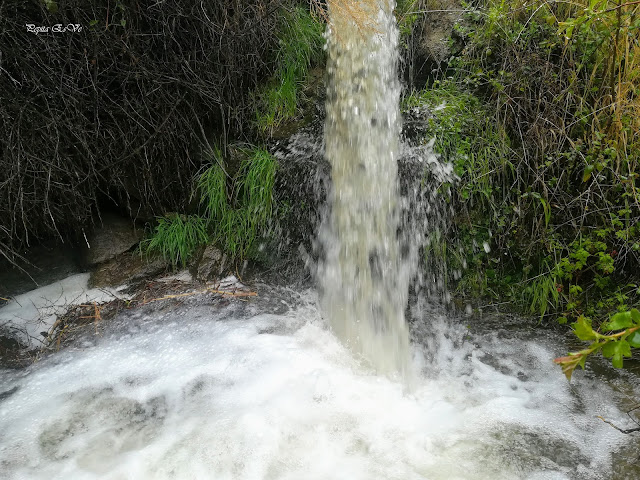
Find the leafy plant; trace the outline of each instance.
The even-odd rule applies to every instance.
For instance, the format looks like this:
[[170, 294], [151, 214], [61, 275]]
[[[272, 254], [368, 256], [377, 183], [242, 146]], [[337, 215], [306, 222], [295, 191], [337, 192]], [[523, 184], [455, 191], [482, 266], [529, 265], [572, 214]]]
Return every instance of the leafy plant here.
[[219, 148], [215, 147], [208, 155], [212, 164], [198, 177], [196, 184], [196, 190], [201, 194], [200, 204], [204, 209], [205, 216], [210, 219], [222, 217], [228, 209], [227, 193], [226, 192], [227, 174], [223, 166], [222, 154]]
[[640, 311], [634, 308], [630, 310], [616, 313], [605, 323], [601, 327], [602, 331], [612, 333], [602, 334], [594, 330], [588, 317], [581, 316], [572, 325], [575, 335], [581, 340], [590, 342], [589, 347], [578, 352], [571, 353], [567, 356], [557, 358], [553, 361], [561, 367], [569, 381], [577, 365], [584, 369], [586, 358], [600, 350], [605, 358], [611, 358], [612, 365], [617, 368], [622, 368], [624, 359], [631, 357], [631, 348], [640, 348]]
[[201, 197], [200, 204], [204, 211], [209, 227], [212, 232], [212, 239], [219, 243], [233, 257], [244, 257], [248, 255], [255, 241], [266, 226], [273, 212], [273, 192], [277, 162], [265, 149], [255, 148], [241, 150], [244, 158], [235, 178], [229, 178], [224, 170], [222, 156], [219, 150], [212, 151], [212, 163], [197, 179], [197, 191]]
[[[450, 236], [459, 242], [467, 268], [457, 284], [460, 292], [511, 300], [514, 306], [544, 318], [557, 316], [564, 324], [586, 315], [597, 325], [616, 311], [628, 309], [640, 296], [638, 289], [622, 285], [636, 285], [640, 268], [640, 206], [637, 165], [640, 154], [639, 120], [640, 96], [636, 81], [640, 76], [640, 4], [581, 0], [571, 3], [485, 0], [463, 5], [467, 11], [464, 21], [457, 24], [455, 35], [463, 47], [424, 92], [414, 92], [404, 99], [405, 110], [428, 104], [432, 113], [426, 137], [435, 137], [434, 148], [446, 160], [452, 162], [460, 179], [453, 194], [456, 216]], [[477, 247], [485, 242], [491, 244], [491, 253]]]

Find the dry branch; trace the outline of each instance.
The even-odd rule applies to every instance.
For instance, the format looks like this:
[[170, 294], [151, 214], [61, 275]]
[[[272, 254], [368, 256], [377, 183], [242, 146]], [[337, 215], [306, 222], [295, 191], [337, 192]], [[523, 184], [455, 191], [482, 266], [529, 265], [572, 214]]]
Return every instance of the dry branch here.
[[[297, 0], [239, 0], [199, 2], [152, 2], [148, 5], [130, 1], [111, 2], [59, 1], [56, 14], [47, 10], [45, 2], [0, 2], [0, 29], [3, 41], [0, 50], [0, 256], [17, 263], [17, 250], [37, 238], [52, 236], [81, 238], [83, 229], [89, 229], [100, 206], [111, 202], [135, 216], [150, 216], [183, 209], [194, 173], [199, 169], [201, 144], [206, 143], [197, 122], [201, 122], [209, 135], [237, 135], [246, 130], [255, 114], [250, 93], [269, 72], [275, 60], [270, 56], [277, 42], [278, 9]], [[80, 24], [82, 31], [33, 34], [24, 25]]]

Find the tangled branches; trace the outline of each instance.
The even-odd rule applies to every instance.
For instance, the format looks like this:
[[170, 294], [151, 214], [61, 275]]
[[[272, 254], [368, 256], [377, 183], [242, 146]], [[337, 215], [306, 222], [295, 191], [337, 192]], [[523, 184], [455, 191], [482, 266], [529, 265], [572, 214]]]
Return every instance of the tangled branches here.
[[[0, 254], [16, 261], [16, 250], [36, 238], [55, 235], [63, 238], [80, 234], [106, 201], [127, 209], [133, 218], [181, 208], [199, 161], [200, 144], [217, 135], [224, 142], [228, 135], [241, 135], [254, 112], [249, 93], [270, 70], [269, 55], [274, 48], [278, 9], [288, 0], [238, 0], [202, 2], [190, 1], [142, 3], [131, 0], [85, 2], [70, 0], [57, 2], [0, 1], [0, 29], [3, 33], [0, 62]], [[24, 27], [28, 24], [47, 27], [72, 24], [82, 27], [76, 31], [35, 33]]]

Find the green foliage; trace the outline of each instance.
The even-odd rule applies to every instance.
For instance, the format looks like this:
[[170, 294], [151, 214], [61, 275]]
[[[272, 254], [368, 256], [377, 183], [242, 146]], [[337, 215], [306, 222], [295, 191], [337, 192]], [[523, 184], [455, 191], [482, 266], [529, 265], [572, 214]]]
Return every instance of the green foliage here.
[[401, 37], [411, 34], [413, 28], [420, 17], [420, 13], [416, 13], [420, 8], [421, 0], [398, 0], [396, 4], [395, 13], [397, 18], [397, 22]]
[[197, 178], [197, 189], [201, 198], [200, 203], [212, 232], [212, 239], [217, 242], [234, 258], [244, 258], [250, 253], [255, 241], [267, 225], [273, 211], [273, 190], [277, 165], [275, 159], [265, 149], [255, 148], [242, 150], [244, 159], [235, 178], [228, 178], [223, 166], [222, 156], [219, 150], [212, 152], [210, 166]]
[[631, 349], [640, 348], [640, 311], [633, 309], [616, 313], [601, 327], [602, 331], [613, 333], [601, 334], [593, 329], [591, 320], [587, 317], [581, 316], [572, 324], [575, 335], [581, 340], [590, 342], [589, 347], [578, 352], [574, 352], [564, 357], [557, 358], [553, 361], [560, 365], [567, 378], [571, 379], [572, 374], [577, 366], [585, 367], [585, 363], [588, 356], [600, 351], [605, 358], [610, 358], [614, 367], [622, 369], [624, 358], [631, 358]]
[[263, 149], [255, 149], [248, 153], [247, 159], [242, 166], [240, 180], [240, 190], [242, 197], [242, 202], [252, 220], [257, 225], [264, 225], [271, 216], [273, 204], [273, 189], [275, 181], [275, 175], [277, 168], [277, 164], [273, 156]]
[[[637, 287], [640, 264], [640, 202], [637, 167], [640, 151], [639, 123], [640, 97], [636, 79], [640, 78], [638, 4], [580, 0], [572, 4], [487, 0], [464, 6], [469, 14], [456, 27], [456, 35], [464, 47], [430, 88], [404, 98], [405, 109], [427, 104], [433, 110], [425, 141], [435, 136], [434, 149], [446, 160], [452, 162], [460, 179], [452, 199], [457, 214], [452, 235], [458, 243], [458, 264], [467, 267], [457, 286], [460, 293], [510, 299], [521, 310], [543, 316], [557, 316], [563, 324], [585, 315], [597, 325], [616, 311], [627, 309], [640, 299]], [[489, 243], [490, 251], [479, 247]]]
[[283, 121], [295, 117], [300, 98], [300, 85], [305, 79], [310, 65], [318, 62], [322, 59], [324, 42], [323, 35], [324, 25], [310, 13], [308, 9], [301, 7], [296, 7], [290, 10], [283, 8], [278, 35], [279, 43], [275, 59], [276, 65], [275, 72], [268, 84], [257, 92], [257, 100], [258, 104], [257, 117], [258, 127], [263, 133], [280, 125]]
[[223, 167], [223, 160], [221, 151], [216, 146], [213, 151], [209, 153], [211, 164], [197, 179], [197, 189], [200, 193], [201, 197], [200, 204], [204, 209], [205, 214], [207, 218], [218, 218], [224, 215], [228, 207], [226, 189], [227, 174]]
[[160, 254], [175, 266], [185, 267], [197, 247], [210, 241], [216, 242], [234, 259], [246, 258], [253, 250], [255, 242], [265, 231], [273, 212], [273, 192], [277, 167], [276, 161], [265, 149], [254, 147], [240, 149], [243, 159], [236, 175], [230, 178], [226, 171], [221, 151], [217, 147], [205, 154], [209, 157], [209, 165], [196, 179], [195, 192], [200, 198], [199, 205], [203, 215], [182, 215], [172, 214], [159, 218], [157, 225], [149, 237], [141, 243], [141, 251], [146, 254]]
[[555, 276], [551, 275], [543, 275], [526, 284], [522, 293], [525, 304], [529, 304], [529, 312], [539, 314], [542, 320], [548, 309], [554, 310], [558, 307], [560, 295], [560, 289]]
[[[459, 293], [481, 295], [491, 291], [492, 285], [500, 280], [494, 269], [495, 265], [488, 248], [494, 237], [504, 238], [509, 226], [507, 214], [512, 211], [509, 203], [505, 204], [505, 191], [501, 188], [513, 180], [513, 152], [510, 146], [510, 141], [503, 128], [496, 124], [487, 108], [478, 97], [466, 90], [464, 86], [452, 79], [433, 82], [431, 86], [421, 91], [408, 94], [402, 99], [402, 109], [406, 112], [414, 108], [427, 107], [430, 113], [422, 143], [433, 143], [433, 149], [444, 160], [451, 163], [459, 180], [456, 184], [454, 199], [456, 203], [455, 236], [459, 248], [448, 248], [449, 262], [452, 271], [467, 268], [464, 275], [458, 284]], [[511, 205], [518, 199], [514, 196]], [[424, 254], [433, 254], [427, 249]]]
[[184, 215], [172, 214], [160, 218], [150, 237], [141, 242], [140, 251], [146, 254], [159, 254], [175, 267], [179, 265], [184, 268], [198, 246], [208, 243], [207, 224], [205, 218], [195, 215], [188, 216]]

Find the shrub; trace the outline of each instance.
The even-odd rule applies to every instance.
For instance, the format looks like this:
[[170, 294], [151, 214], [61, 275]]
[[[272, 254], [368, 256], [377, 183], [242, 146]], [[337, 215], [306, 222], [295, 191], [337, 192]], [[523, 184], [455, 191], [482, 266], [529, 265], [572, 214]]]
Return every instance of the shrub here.
[[[246, 130], [255, 116], [255, 105], [250, 94], [275, 71], [274, 51], [289, 55], [276, 36], [284, 21], [279, 12], [283, 8], [294, 9], [291, 18], [302, 18], [301, 0], [252, 0], [155, 2], [143, 7], [129, 0], [67, 1], [3, 2], [0, 29], [3, 33], [0, 90], [0, 254], [9, 256], [22, 246], [45, 236], [80, 237], [103, 202], [115, 203], [135, 217], [140, 211], [153, 214], [184, 210], [193, 177], [200, 165], [199, 152], [205, 129], [232, 138]], [[48, 25], [78, 23], [83, 29], [75, 33], [28, 33], [24, 24]], [[283, 65], [291, 64], [289, 57], [281, 59]], [[305, 47], [301, 36], [296, 48]], [[290, 37], [299, 35], [294, 25]]]

